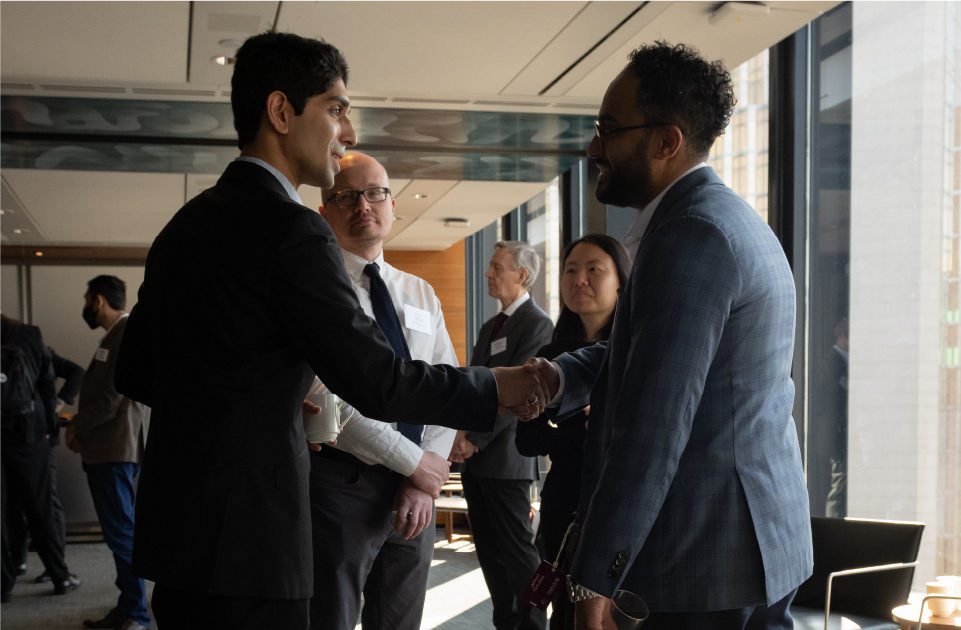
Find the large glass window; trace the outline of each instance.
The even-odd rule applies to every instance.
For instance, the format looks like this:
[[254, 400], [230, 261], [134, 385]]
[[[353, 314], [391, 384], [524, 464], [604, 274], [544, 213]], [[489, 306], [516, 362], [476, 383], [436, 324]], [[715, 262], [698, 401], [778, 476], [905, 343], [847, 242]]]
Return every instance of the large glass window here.
[[958, 287], [961, 220], [961, 75], [959, 61], [961, 17], [957, 3], [843, 3], [812, 24], [810, 207], [808, 239], [806, 466], [812, 514], [925, 521], [916, 586], [937, 575], [961, 573], [959, 477], [961, 473], [961, 385]]
[[530, 290], [531, 295], [536, 303], [547, 312], [554, 322], [559, 315], [561, 305], [559, 289], [559, 278], [561, 247], [561, 214], [559, 184], [561, 178], [555, 178], [545, 190], [526, 203], [527, 241], [541, 256], [543, 261], [541, 272]]

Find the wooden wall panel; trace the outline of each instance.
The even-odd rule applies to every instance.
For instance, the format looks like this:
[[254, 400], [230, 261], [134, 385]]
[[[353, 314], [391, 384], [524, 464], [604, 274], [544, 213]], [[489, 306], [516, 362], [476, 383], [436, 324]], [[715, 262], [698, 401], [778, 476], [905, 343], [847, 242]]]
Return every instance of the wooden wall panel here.
[[410, 251], [388, 250], [384, 252], [385, 260], [395, 267], [425, 280], [433, 287], [441, 303], [448, 332], [461, 365], [466, 365], [466, 289], [465, 266], [465, 246], [463, 240], [443, 251]]

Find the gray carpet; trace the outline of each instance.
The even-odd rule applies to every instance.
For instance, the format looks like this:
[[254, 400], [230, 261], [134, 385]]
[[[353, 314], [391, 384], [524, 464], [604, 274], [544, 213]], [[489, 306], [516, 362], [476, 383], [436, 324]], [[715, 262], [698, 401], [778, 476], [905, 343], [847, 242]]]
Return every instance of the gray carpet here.
[[[81, 621], [87, 618], [99, 618], [116, 604], [118, 592], [114, 585], [115, 571], [112, 555], [104, 544], [68, 544], [67, 561], [70, 570], [81, 578], [82, 584], [78, 590], [62, 596], [53, 596], [51, 584], [36, 585], [32, 580], [44, 570], [35, 552], [29, 554], [27, 574], [19, 579], [13, 591], [13, 602], [0, 606], [0, 624], [4, 630], [75, 630], [82, 628]], [[491, 628], [492, 605], [472, 545], [463, 541], [449, 545], [444, 540], [442, 530], [438, 530], [434, 561], [429, 578], [427, 599], [422, 630], [458, 630]], [[153, 584], [148, 582], [148, 601]]]

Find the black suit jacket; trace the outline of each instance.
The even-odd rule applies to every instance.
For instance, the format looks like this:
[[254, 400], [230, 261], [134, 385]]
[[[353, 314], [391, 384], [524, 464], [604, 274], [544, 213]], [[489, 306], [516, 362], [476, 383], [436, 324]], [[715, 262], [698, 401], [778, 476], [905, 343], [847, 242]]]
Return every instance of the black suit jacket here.
[[38, 327], [4, 319], [0, 325], [0, 339], [4, 345], [14, 345], [21, 350], [33, 374], [36, 375], [33, 413], [23, 421], [22, 426], [5, 430], [1, 439], [8, 440], [13, 444], [34, 444], [58, 432], [58, 422], [54, 411], [56, 395], [56, 380], [50, 358], [42, 339], [42, 334]]
[[[541, 347], [550, 341], [553, 331], [553, 324], [548, 315], [534, 303], [533, 299], [529, 299], [518, 307], [514, 314], [507, 319], [496, 338], [501, 339], [506, 338], [506, 350], [491, 355], [492, 332], [495, 317], [489, 320], [480, 328], [477, 341], [471, 356], [471, 366], [506, 367], [523, 365]], [[465, 461], [464, 467], [477, 477], [502, 479], [533, 480], [539, 478], [536, 458], [522, 456], [515, 445], [515, 432], [519, 420], [512, 414], [508, 412], [499, 415], [492, 431], [473, 431], [467, 435], [467, 439], [481, 450]]]
[[311, 528], [308, 489], [309, 458], [302, 426], [302, 403], [314, 372], [335, 392], [371, 419], [487, 430], [493, 426], [497, 406], [496, 385], [490, 370], [436, 366], [397, 359], [375, 321], [365, 316], [350, 285], [335, 236], [321, 215], [291, 201], [278, 181], [260, 165], [234, 161], [215, 186], [187, 203], [164, 228], [151, 247], [137, 306], [130, 315], [117, 363], [117, 390], [154, 408], [137, 497], [133, 565], [139, 576], [188, 591], [268, 598], [300, 599], [312, 596]]

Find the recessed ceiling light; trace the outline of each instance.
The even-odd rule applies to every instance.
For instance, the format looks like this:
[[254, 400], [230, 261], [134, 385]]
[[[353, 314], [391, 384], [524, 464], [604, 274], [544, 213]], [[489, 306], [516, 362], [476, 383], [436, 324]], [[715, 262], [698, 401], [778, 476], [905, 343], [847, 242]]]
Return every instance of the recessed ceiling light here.
[[42, 251], [36, 251], [35, 250], [34, 255], [38, 257], [42, 257], [44, 255]]
[[14, 234], [21, 234], [22, 232], [22, 230], [20, 229], [15, 229], [13, 230]]
[[224, 39], [219, 41], [219, 45], [222, 47], [228, 48], [233, 50], [237, 50], [242, 44], [241, 40], [233, 39]]
[[413, 195], [414, 200], [415, 199], [421, 199], [426, 198], [430, 195], [426, 194], [417, 194]]
[[470, 223], [468, 219], [464, 218], [444, 218], [444, 226], [452, 228], [459, 228], [470, 227]]
[[401, 215], [395, 215], [395, 220], [405, 220], [405, 216]]
[[228, 65], [232, 65], [236, 63], [236, 58], [229, 56], [216, 56], [211, 59], [212, 62], [218, 65], [224, 66]]
[[0, 210], [0, 215], [5, 215], [6, 213], [6, 211], [1, 209]]

